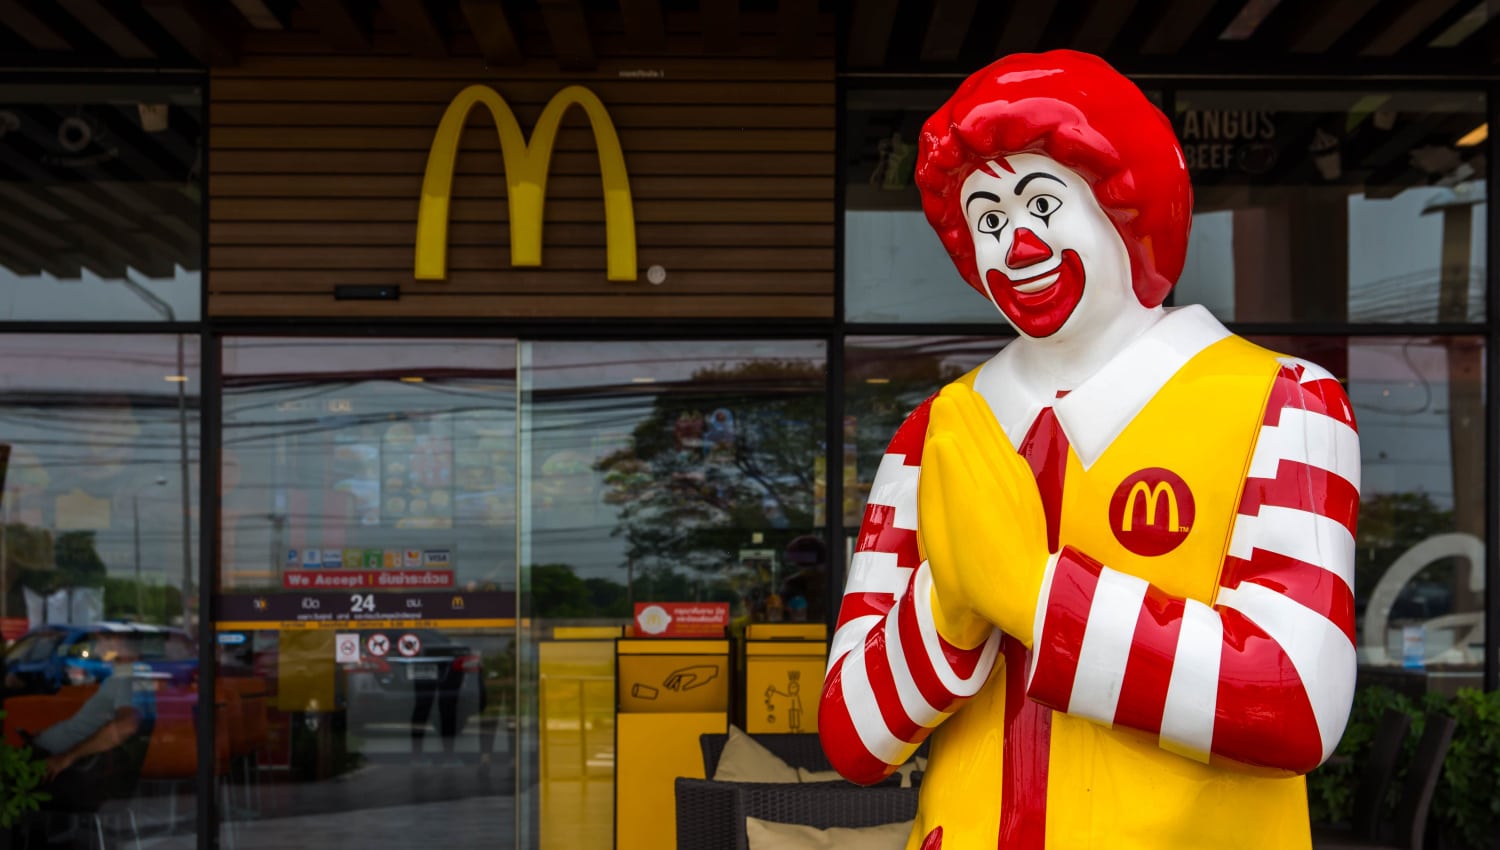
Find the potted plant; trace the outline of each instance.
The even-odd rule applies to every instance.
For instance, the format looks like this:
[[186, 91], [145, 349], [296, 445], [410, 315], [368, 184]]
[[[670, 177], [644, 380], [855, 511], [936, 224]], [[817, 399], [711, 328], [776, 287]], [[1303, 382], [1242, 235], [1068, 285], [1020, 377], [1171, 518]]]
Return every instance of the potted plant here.
[[1428, 843], [1449, 850], [1497, 850], [1500, 846], [1500, 784], [1500, 693], [1463, 689], [1453, 699], [1437, 693], [1415, 699], [1383, 687], [1369, 687], [1358, 690], [1350, 719], [1333, 760], [1307, 775], [1310, 813], [1314, 822], [1337, 822], [1349, 819], [1357, 777], [1364, 768], [1379, 719], [1386, 708], [1398, 709], [1413, 719], [1386, 803], [1387, 817], [1394, 810], [1402, 785], [1406, 762], [1412, 756], [1428, 717], [1445, 713], [1457, 719], [1457, 725], [1433, 799], [1431, 816], [1437, 839]]
[[[0, 836], [7, 835], [26, 813], [37, 810], [41, 803], [49, 799], [49, 795], [38, 790], [45, 776], [45, 763], [33, 757], [29, 747], [13, 747], [0, 738]], [[4, 719], [4, 712], [0, 710], [0, 720]]]

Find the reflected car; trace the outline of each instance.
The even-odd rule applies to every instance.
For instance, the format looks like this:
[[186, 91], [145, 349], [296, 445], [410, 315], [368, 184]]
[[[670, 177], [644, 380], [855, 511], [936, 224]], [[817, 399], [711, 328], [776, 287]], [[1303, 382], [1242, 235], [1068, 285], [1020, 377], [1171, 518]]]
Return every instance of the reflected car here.
[[184, 631], [175, 628], [131, 623], [101, 622], [87, 625], [48, 625], [39, 627], [22, 636], [5, 654], [5, 678], [17, 692], [52, 693], [64, 686], [99, 683], [113, 673], [113, 664], [101, 658], [97, 644], [102, 634], [122, 638], [133, 648], [138, 660], [136, 675], [186, 685], [196, 677], [198, 666], [196, 642]]
[[[358, 663], [342, 664], [345, 675], [345, 697], [350, 727], [357, 730], [376, 724], [409, 724], [422, 721], [441, 734], [441, 702], [455, 700], [455, 734], [462, 731], [467, 721], [482, 709], [483, 674], [480, 653], [437, 630], [395, 630], [356, 631], [360, 642]], [[425, 718], [413, 718], [418, 692], [431, 695], [432, 702]]]

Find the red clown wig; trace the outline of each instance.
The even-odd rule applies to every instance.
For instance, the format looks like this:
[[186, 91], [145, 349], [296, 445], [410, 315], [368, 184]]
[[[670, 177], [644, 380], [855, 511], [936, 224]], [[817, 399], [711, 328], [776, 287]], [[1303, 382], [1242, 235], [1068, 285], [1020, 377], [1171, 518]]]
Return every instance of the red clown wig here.
[[923, 127], [915, 176], [926, 215], [968, 285], [985, 293], [960, 195], [963, 182], [979, 165], [1019, 153], [1041, 153], [1081, 174], [1088, 182], [1099, 203], [1114, 224], [1129, 252], [1134, 292], [1143, 306], [1154, 307], [1164, 300], [1182, 271], [1191, 221], [1192, 195], [1183, 153], [1168, 119], [1129, 81], [1099, 57], [1067, 50], [1006, 56], [969, 77]]

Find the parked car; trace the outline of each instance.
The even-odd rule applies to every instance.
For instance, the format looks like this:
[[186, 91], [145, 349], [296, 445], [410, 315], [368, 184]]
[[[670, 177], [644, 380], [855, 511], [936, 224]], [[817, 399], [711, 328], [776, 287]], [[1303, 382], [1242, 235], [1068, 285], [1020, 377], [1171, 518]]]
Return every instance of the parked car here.
[[136, 674], [184, 685], [192, 681], [199, 669], [196, 642], [181, 629], [133, 623], [100, 622], [87, 625], [44, 625], [23, 635], [5, 654], [5, 678], [17, 692], [52, 693], [64, 686], [102, 682], [113, 673], [113, 663], [100, 657], [97, 642], [103, 633], [121, 637], [131, 645], [138, 660]]

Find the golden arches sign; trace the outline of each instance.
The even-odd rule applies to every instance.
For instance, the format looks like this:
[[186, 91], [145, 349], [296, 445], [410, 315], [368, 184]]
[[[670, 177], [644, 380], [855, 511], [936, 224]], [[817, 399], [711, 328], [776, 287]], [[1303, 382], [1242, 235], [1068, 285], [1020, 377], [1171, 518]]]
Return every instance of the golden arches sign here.
[[1129, 533], [1133, 528], [1133, 517], [1138, 497], [1145, 499], [1144, 519], [1147, 526], [1153, 527], [1157, 525], [1156, 516], [1159, 500], [1165, 498], [1168, 508], [1168, 523], [1165, 528], [1169, 531], [1177, 531], [1179, 527], [1179, 506], [1175, 491], [1167, 481], [1161, 481], [1149, 486], [1145, 481], [1138, 481], [1132, 486], [1126, 501], [1121, 530]]
[[551, 157], [563, 115], [573, 105], [581, 107], [588, 116], [598, 152], [604, 193], [608, 280], [629, 282], [637, 278], [635, 224], [629, 182], [619, 138], [608, 112], [595, 94], [583, 86], [569, 86], [557, 92], [546, 105], [528, 142], [509, 106], [497, 92], [486, 85], [470, 85], [453, 98], [439, 124], [429, 153], [421, 194], [415, 245], [414, 277], [419, 280], [445, 280], [452, 183], [462, 132], [470, 112], [478, 105], [487, 108], [499, 134], [508, 197], [512, 265], [536, 267], [541, 265], [545, 197]]

